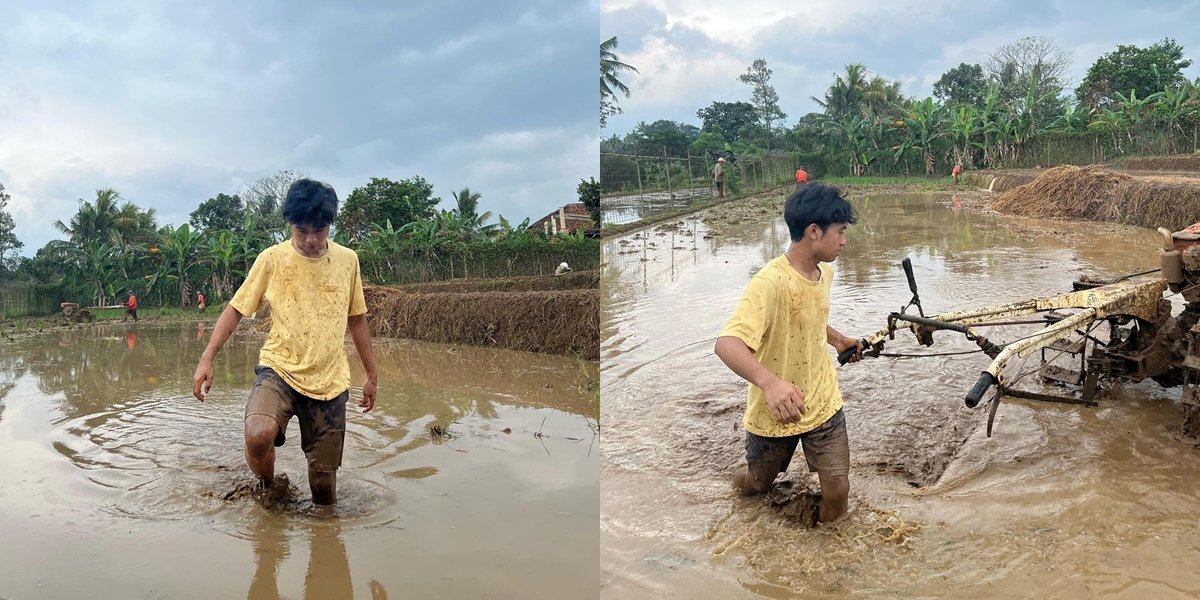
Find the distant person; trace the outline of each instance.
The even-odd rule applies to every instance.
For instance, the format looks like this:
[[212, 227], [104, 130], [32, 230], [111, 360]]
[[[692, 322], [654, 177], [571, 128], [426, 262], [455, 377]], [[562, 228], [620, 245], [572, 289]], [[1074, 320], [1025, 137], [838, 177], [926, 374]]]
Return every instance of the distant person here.
[[719, 157], [712, 170], [712, 181], [714, 182], [717, 192], [717, 198], [724, 198], [725, 164], [725, 157]]
[[796, 171], [795, 175], [796, 189], [797, 191], [809, 181], [808, 174], [804, 166], [802, 164]]
[[959, 183], [960, 176], [962, 172], [962, 168], [961, 164], [955, 164], [952, 170], [952, 175], [955, 186]]
[[561, 262], [556, 269], [554, 275], [556, 276], [560, 276], [572, 270], [567, 262]]
[[131, 315], [135, 322], [138, 321], [137, 310], [137, 300], [135, 294], [131, 292], [128, 297], [124, 307], [126, 311], [122, 322], [127, 321]]
[[245, 315], [253, 315], [267, 299], [271, 307], [271, 327], [255, 370], [257, 377], [246, 404], [244, 425], [246, 461], [258, 480], [257, 490], [268, 502], [285, 495], [289, 484], [287, 475], [275, 476], [275, 448], [284, 445], [287, 427], [293, 415], [299, 418], [301, 446], [307, 458], [309, 484], [314, 504], [327, 506], [336, 503], [336, 473], [342, 461], [350, 380], [350, 371], [343, 340], [348, 329], [366, 374], [359, 405], [367, 413], [374, 407], [377, 393], [377, 372], [370, 341], [359, 259], [354, 251], [328, 240], [330, 226], [337, 214], [337, 194], [329, 185], [305, 178], [290, 185], [281, 212], [290, 225], [291, 237], [259, 254], [245, 280], [217, 321], [194, 374], [193, 393], [202, 402], [213, 383], [213, 359]]
[[206, 310], [205, 298], [202, 292], [197, 294], [198, 304], [198, 314], [205, 314]]
[[836, 520], [848, 511], [849, 478], [849, 444], [837, 377], [825, 345], [830, 344], [838, 352], [855, 349], [851, 362], [861, 359], [862, 344], [827, 325], [833, 269], [827, 264], [838, 257], [846, 243], [845, 230], [858, 219], [852, 206], [837, 189], [815, 181], [792, 194], [785, 202], [784, 217], [792, 241], [785, 253], [769, 262], [751, 278], [734, 312], [722, 330], [714, 348], [717, 355], [733, 371], [751, 384], [743, 422], [746, 432], [746, 465], [734, 473], [733, 486], [744, 495], [767, 492], [778, 474], [786, 471], [798, 444], [802, 446], [809, 470], [818, 473], [822, 495], [813, 523]]

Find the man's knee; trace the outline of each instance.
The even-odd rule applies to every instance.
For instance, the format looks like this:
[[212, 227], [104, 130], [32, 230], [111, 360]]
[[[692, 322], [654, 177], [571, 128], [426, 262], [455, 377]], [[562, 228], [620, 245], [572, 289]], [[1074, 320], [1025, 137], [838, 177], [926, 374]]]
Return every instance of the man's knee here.
[[270, 417], [263, 415], [249, 415], [245, 421], [245, 438], [247, 450], [256, 454], [266, 453], [272, 449], [279, 430], [278, 424]]

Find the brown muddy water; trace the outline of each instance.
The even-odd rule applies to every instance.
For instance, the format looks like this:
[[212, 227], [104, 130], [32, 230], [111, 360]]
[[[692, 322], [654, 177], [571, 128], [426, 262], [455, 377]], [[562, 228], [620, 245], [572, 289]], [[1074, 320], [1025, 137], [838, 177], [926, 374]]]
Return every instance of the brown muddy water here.
[[[779, 215], [782, 195], [727, 206], [605, 242], [603, 247], [601, 384], [602, 390], [601, 596], [605, 598], [1195, 598], [1200, 591], [1200, 451], [1178, 439], [1178, 392], [1151, 383], [1112, 385], [1096, 408], [1008, 399], [999, 407], [993, 438], [985, 437], [986, 408], [966, 409], [962, 399], [989, 361], [984, 355], [870, 359], [838, 368], [851, 442], [851, 515], [840, 523], [811, 530], [796, 523], [796, 491], [815, 485], [802, 460], [794, 460], [779, 491], [768, 497], [739, 498], [730, 489], [731, 474], [744, 460], [742, 415], [747, 386], [712, 354], [713, 342], [753, 272], [786, 249], [789, 234]], [[1082, 274], [1115, 275], [1157, 268], [1157, 234], [1147, 229], [1089, 223], [1038, 222], [969, 211], [946, 194], [852, 196], [861, 217], [835, 267], [830, 316], [833, 327], [852, 337], [874, 332], [911, 297], [899, 261], [911, 256], [926, 314], [1062, 293]], [[899, 353], [942, 352], [973, 349], [960, 334], [940, 332], [932, 349], [920, 346], [903, 331], [884, 350]], [[1032, 329], [1016, 326], [991, 329], [993, 341], [1010, 341]]]
[[[191, 376], [208, 334], [202, 326], [131, 324], [31, 336], [7, 342], [0, 350], [0, 590], [3, 598], [537, 598], [596, 597], [599, 441], [594, 434], [597, 364], [556, 356], [376, 339], [380, 391], [375, 411], [349, 408], [345, 455], [339, 475], [339, 501], [333, 515], [320, 515], [309, 504], [305, 465], [295, 421], [278, 455], [277, 471], [288, 473], [299, 498], [271, 511], [250, 499], [222, 499], [252, 478], [242, 458], [242, 415], [262, 337], [235, 334], [217, 358], [216, 381], [205, 404], [191, 397]], [[434, 424], [449, 428], [449, 437], [436, 438], [429, 433]]]

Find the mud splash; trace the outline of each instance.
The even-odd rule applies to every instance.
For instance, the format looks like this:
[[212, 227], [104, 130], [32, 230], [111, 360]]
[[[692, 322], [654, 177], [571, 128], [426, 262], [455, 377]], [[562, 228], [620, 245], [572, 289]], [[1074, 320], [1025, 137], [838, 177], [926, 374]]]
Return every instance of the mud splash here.
[[[27, 542], [0, 544], [0, 597], [127, 597], [152, 591], [156, 597], [358, 597], [524, 595], [533, 581], [550, 595], [566, 596], [596, 582], [599, 455], [595, 429], [596, 363], [529, 353], [380, 340], [374, 345], [381, 374], [379, 403], [370, 414], [349, 410], [345, 453], [338, 479], [338, 503], [332, 511], [311, 505], [296, 425], [277, 454], [277, 471], [291, 476], [290, 494], [266, 508], [247, 487], [252, 480], [242, 458], [241, 417], [261, 337], [236, 335], [217, 358], [215, 384], [205, 404], [190, 397], [191, 373], [208, 334], [202, 326], [130, 324], [30, 336], [7, 344], [0, 354], [0, 454], [0, 538]], [[428, 432], [435, 423], [452, 428], [456, 435], [436, 444]]]
[[[1005, 586], [1016, 580], [1051, 597], [1086, 597], [1107, 592], [1175, 596], [1200, 593], [1200, 577], [1146, 565], [1183, 564], [1200, 556], [1192, 541], [1200, 531], [1200, 474], [1194, 449], [1174, 439], [1180, 413], [1171, 392], [1150, 384], [1114, 388], [1098, 409], [1007, 401], [1000, 409], [993, 438], [983, 437], [986, 411], [964, 409], [961, 399], [988, 360], [981, 355], [873, 359], [839, 369], [851, 440], [853, 513], [841, 523], [810, 529], [796, 524], [811, 475], [792, 467], [793, 492], [771, 498], [738, 498], [730, 491], [729, 478], [744, 456], [741, 420], [746, 386], [711, 353], [714, 339], [752, 273], [783, 251], [789, 239], [779, 213], [783, 197], [761, 197], [605, 242], [603, 252], [601, 345], [605, 432], [601, 502], [602, 588], [606, 597], [674, 596], [704, 598], [757, 597], [1022, 597]], [[1084, 274], [1113, 276], [1157, 267], [1155, 233], [1133, 227], [1029, 220], [972, 212], [948, 194], [855, 196], [860, 221], [835, 269], [830, 324], [850, 336], [874, 331], [912, 296], [898, 263], [911, 256], [927, 313], [1059, 293]], [[898, 335], [887, 350], [914, 354], [975, 349], [961, 335], [945, 333], [928, 349]], [[990, 330], [993, 340], [1013, 339], [1026, 330], [1001, 327]], [[1099, 549], [1120, 546], [1121, 558]]]

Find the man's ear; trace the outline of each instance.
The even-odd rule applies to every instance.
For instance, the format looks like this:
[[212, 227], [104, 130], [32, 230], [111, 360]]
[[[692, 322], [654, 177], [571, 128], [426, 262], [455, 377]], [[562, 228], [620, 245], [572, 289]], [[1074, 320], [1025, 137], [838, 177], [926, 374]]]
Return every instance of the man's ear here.
[[813, 237], [813, 239], [819, 239], [822, 232], [820, 228], [816, 223], [811, 223], [806, 229], [806, 235], [809, 235]]

